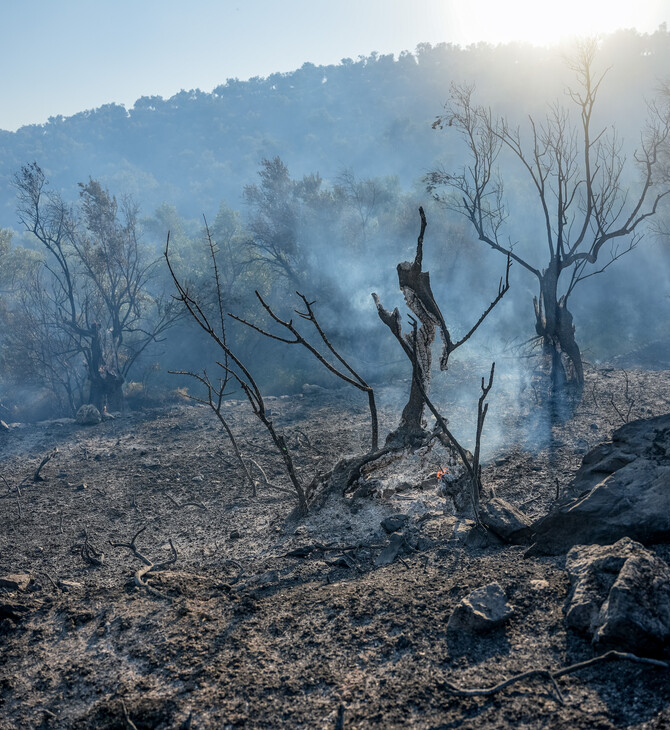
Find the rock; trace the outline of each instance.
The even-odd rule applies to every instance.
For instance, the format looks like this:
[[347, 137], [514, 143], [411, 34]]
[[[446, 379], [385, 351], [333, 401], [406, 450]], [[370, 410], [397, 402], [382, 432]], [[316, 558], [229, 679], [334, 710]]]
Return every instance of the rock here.
[[62, 591], [67, 592], [74, 591], [83, 588], [83, 584], [79, 582], [74, 581], [65, 579], [61, 579], [56, 583], [61, 589]]
[[586, 634], [599, 649], [617, 648], [646, 655], [670, 656], [670, 566], [638, 543], [626, 537], [611, 546], [579, 546], [571, 549], [567, 557], [566, 566], [573, 584], [565, 607], [566, 624]]
[[392, 533], [401, 529], [405, 526], [409, 519], [408, 515], [399, 513], [387, 517], [381, 521], [381, 527], [388, 533]]
[[504, 592], [498, 583], [493, 583], [477, 589], [464, 598], [456, 607], [450, 617], [447, 628], [454, 631], [480, 632], [490, 630], [503, 624], [513, 615], [514, 609], [508, 603]]
[[96, 425], [102, 421], [101, 415], [98, 409], [92, 404], [85, 404], [80, 407], [76, 414], [76, 420], [79, 425]]
[[454, 526], [451, 536], [451, 540], [457, 540], [467, 547], [474, 548], [485, 548], [502, 544], [500, 539], [493, 533], [486, 530], [476, 524], [473, 520], [465, 519], [460, 519]]
[[532, 520], [511, 504], [500, 498], [494, 497], [480, 505], [479, 513], [481, 520], [485, 526], [506, 543], [518, 544], [527, 540], [530, 535], [530, 528]]
[[527, 555], [562, 553], [577, 544], [611, 544], [626, 536], [645, 544], [670, 540], [670, 448], [670, 415], [631, 422], [614, 432], [611, 442], [602, 444], [585, 455], [581, 466], [567, 491], [570, 497], [532, 526], [534, 544]]
[[235, 540], [240, 539], [241, 536], [239, 531], [237, 530], [233, 530], [230, 532], [229, 539], [231, 540]]
[[247, 581], [247, 585], [257, 587], [264, 586], [276, 583], [279, 581], [279, 572], [276, 570], [269, 570], [259, 575], [253, 576]]
[[0, 419], [0, 432], [8, 432], [10, 429], [8, 425], [5, 421]]
[[16, 574], [10, 574], [0, 577], [0, 588], [4, 588], [10, 591], [25, 591], [32, 580], [32, 576], [28, 573], [20, 573]]
[[388, 565], [392, 563], [400, 552], [404, 543], [404, 536], [401, 534], [395, 533], [390, 535], [389, 544], [382, 551], [375, 562], [375, 567], [380, 567]]

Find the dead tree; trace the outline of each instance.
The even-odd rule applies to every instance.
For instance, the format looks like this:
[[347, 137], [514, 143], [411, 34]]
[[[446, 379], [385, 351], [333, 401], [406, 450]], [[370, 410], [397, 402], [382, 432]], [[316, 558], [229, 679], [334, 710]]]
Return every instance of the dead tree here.
[[354, 370], [336, 350], [319, 324], [313, 309], [314, 302], [310, 302], [302, 293], [296, 292], [299, 298], [303, 301], [306, 312], [295, 311], [298, 316], [312, 323], [326, 346], [344, 369], [344, 371], [331, 363], [309, 342], [303, 337], [293, 324], [293, 320], [286, 321], [277, 316], [256, 289], [255, 294], [266, 311], [273, 320], [288, 330], [293, 337], [289, 339], [278, 336], [244, 319], [231, 314], [229, 316], [269, 338], [288, 344], [299, 344], [304, 346], [327, 370], [354, 387], [367, 393], [371, 419], [371, 451], [378, 451], [378, 420], [373, 388]]
[[[557, 415], [581, 399], [584, 382], [583, 367], [572, 315], [567, 306], [574, 287], [607, 269], [610, 265], [636, 247], [641, 238], [643, 223], [655, 215], [662, 200], [670, 193], [667, 171], [661, 170], [661, 154], [670, 139], [670, 114], [656, 105], [649, 105], [649, 120], [634, 158], [641, 177], [637, 187], [623, 185], [626, 162], [615, 128], [594, 130], [592, 120], [604, 74], [594, 74], [596, 43], [590, 40], [581, 45], [572, 64], [579, 85], [567, 93], [577, 109], [579, 122], [572, 124], [567, 108], [555, 103], [541, 122], [529, 116], [529, 141], [524, 141], [519, 127], [510, 124], [505, 118], [495, 118], [489, 108], [473, 103], [473, 87], [454, 87], [445, 114], [437, 118], [433, 128], [454, 129], [464, 141], [470, 159], [460, 172], [437, 170], [426, 176], [427, 188], [439, 202], [467, 217], [480, 241], [511, 258], [538, 281], [538, 293], [534, 298], [535, 330], [550, 363], [550, 410]], [[508, 220], [527, 219], [526, 210], [510, 216], [506, 208], [503, 184], [496, 167], [502, 151], [509, 153], [527, 175], [543, 225], [536, 252], [531, 246], [524, 250], [512, 248], [505, 235]], [[523, 204], [528, 206], [532, 197], [524, 195]], [[561, 403], [565, 394], [570, 396], [567, 403]]]
[[498, 294], [469, 331], [458, 341], [453, 340], [431, 289], [429, 272], [422, 271], [424, 236], [427, 224], [424, 210], [420, 206], [419, 211], [421, 223], [414, 262], [401, 262], [397, 267], [399, 284], [407, 305], [421, 324], [406, 335], [402, 333], [401, 315], [397, 308], [391, 313], [383, 307], [376, 292], [372, 294], [380, 318], [389, 328], [401, 345], [413, 364], [416, 374], [412, 379], [409, 398], [403, 410], [398, 428], [389, 434], [386, 441], [388, 445], [412, 445], [424, 441], [428, 435], [423, 425], [423, 414], [430, 383], [432, 358], [431, 350], [438, 328], [442, 341], [442, 351], [440, 359], [440, 370], [447, 370], [449, 358], [452, 352], [468, 341], [509, 289], [509, 273], [512, 259], [508, 257], [505, 278], [500, 280]]

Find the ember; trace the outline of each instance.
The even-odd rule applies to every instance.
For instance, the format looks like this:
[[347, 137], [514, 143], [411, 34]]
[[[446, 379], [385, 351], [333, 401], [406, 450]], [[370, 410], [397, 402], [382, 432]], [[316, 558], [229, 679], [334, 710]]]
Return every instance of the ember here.
[[448, 470], [440, 468], [437, 473], [437, 478], [439, 482], [443, 476], [447, 474], [448, 474]]

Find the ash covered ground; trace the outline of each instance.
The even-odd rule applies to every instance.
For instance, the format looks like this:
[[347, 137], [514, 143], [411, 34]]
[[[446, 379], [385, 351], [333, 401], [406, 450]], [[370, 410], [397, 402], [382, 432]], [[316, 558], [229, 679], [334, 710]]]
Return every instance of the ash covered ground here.
[[[13, 425], [1, 435], [0, 575], [29, 573], [32, 579], [24, 591], [1, 590], [0, 600], [18, 605], [16, 621], [6, 617], [0, 625], [0, 728], [444, 728], [469, 727], [670, 728], [670, 684], [666, 671], [623, 662], [595, 666], [559, 679], [564, 704], [549, 683], [531, 679], [490, 697], [454, 697], [444, 683], [482, 687], [531, 668], [557, 668], [595, 656], [590, 643], [565, 627], [563, 608], [569, 588], [564, 556], [524, 558], [524, 547], [465, 543], [459, 536], [458, 522], [435, 493], [436, 482], [411, 485], [405, 477], [383, 496], [323, 509], [300, 521], [293, 516], [293, 496], [261, 486], [255, 498], [243, 480], [216, 419], [206, 407], [181, 402], [149, 412], [127, 414], [88, 428], [67, 420]], [[670, 412], [670, 371], [651, 372], [592, 367], [587, 370], [585, 396], [574, 418], [540, 438], [531, 388], [525, 394], [525, 407], [505, 400], [505, 377], [496, 382], [484, 484], [533, 518], [544, 514], [568, 487], [585, 451], [602, 441], [625, 420]], [[318, 390], [299, 397], [268, 398], [275, 422], [283, 429], [305, 480], [341, 456], [366, 450], [369, 438], [368, 412], [359, 392]], [[507, 625], [478, 637], [447, 632], [447, 621], [458, 602], [472, 590], [497, 580], [515, 611]], [[270, 482], [283, 485], [280, 458], [243, 400], [228, 403], [225, 410], [247, 454], [263, 465]], [[379, 567], [379, 557], [390, 542], [380, 520], [399, 511], [409, 515], [404, 549], [393, 563]], [[177, 561], [148, 576], [155, 593], [135, 585], [134, 575], [144, 564], [129, 548], [109, 543], [128, 543], [143, 528], [135, 547], [152, 562], [169, 561], [173, 542]], [[378, 389], [382, 427], [393, 429], [399, 415], [394, 387]], [[452, 424], [472, 418], [472, 402], [443, 403]], [[42, 468], [43, 483], [31, 481], [40, 460], [57, 447], [59, 453]], [[667, 561], [670, 546], [651, 547]]]

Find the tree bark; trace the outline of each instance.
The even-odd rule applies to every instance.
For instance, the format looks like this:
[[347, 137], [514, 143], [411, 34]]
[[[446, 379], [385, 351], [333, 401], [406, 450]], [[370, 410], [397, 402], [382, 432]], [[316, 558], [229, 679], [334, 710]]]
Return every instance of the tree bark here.
[[541, 337], [544, 351], [551, 361], [550, 372], [550, 398], [553, 410], [564, 411], [567, 404], [579, 402], [584, 384], [584, 375], [580, 349], [576, 341], [572, 314], [568, 310], [565, 296], [558, 298], [558, 281], [560, 274], [560, 264], [555, 256], [539, 278], [540, 288], [540, 296], [534, 300], [536, 322], [535, 326], [537, 334]]

